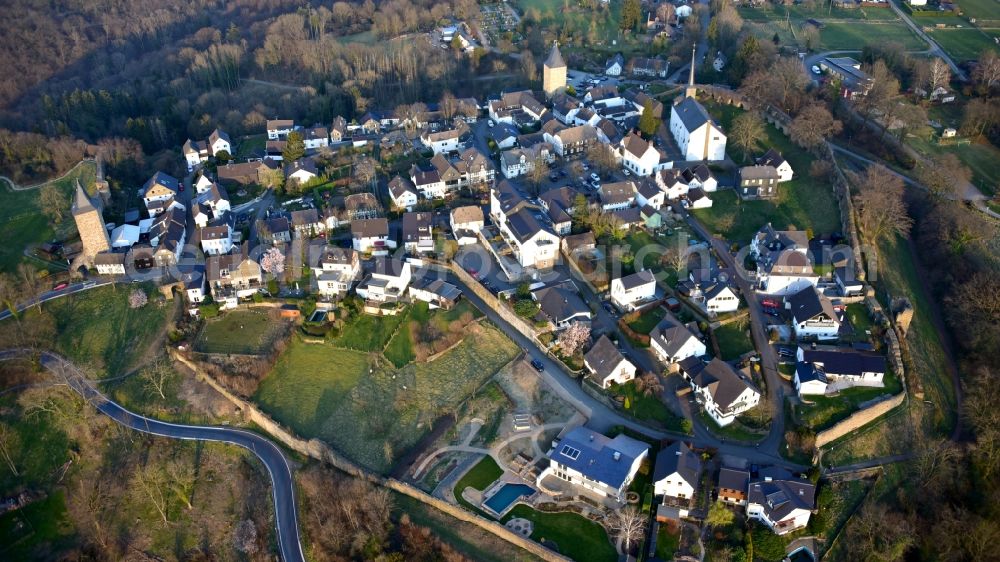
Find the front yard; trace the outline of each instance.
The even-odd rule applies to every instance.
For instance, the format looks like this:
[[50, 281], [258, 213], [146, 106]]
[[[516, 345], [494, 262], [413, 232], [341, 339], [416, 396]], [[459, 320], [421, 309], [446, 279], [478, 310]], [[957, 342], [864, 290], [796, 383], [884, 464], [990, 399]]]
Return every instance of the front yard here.
[[754, 346], [752, 341], [746, 328], [739, 327], [739, 322], [731, 322], [721, 326], [714, 330], [714, 335], [720, 351], [721, 359], [728, 361], [734, 360], [746, 353], [754, 350]]
[[608, 389], [609, 394], [623, 399], [625, 411], [640, 420], [646, 421], [670, 430], [681, 431], [681, 423], [683, 419], [672, 414], [656, 395], [652, 394], [647, 395], [637, 389], [635, 380], [622, 385], [614, 385]]

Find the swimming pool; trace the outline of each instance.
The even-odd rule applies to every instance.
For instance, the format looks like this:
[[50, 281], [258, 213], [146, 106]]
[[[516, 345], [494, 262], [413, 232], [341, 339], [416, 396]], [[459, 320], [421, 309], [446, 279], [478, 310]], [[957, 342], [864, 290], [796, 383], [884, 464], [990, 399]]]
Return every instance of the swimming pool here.
[[321, 322], [325, 321], [327, 314], [327, 310], [315, 310], [311, 317], [309, 321], [316, 322]]
[[489, 498], [483, 502], [483, 505], [498, 515], [502, 515], [515, 501], [524, 496], [530, 496], [535, 490], [530, 486], [523, 484], [512, 484], [508, 483], [503, 485], [498, 491]]

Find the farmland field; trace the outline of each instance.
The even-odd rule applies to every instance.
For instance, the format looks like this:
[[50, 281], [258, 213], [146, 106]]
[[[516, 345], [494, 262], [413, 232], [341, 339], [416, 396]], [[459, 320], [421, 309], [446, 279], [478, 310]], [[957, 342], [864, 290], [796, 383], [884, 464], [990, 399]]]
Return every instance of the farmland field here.
[[983, 51], [991, 49], [996, 50], [1000, 49], [988, 35], [976, 28], [967, 27], [959, 29], [936, 29], [930, 32], [931, 37], [940, 44], [945, 51], [959, 63], [963, 61], [977, 59]]
[[876, 41], [890, 41], [900, 43], [908, 50], [917, 50], [925, 48], [923, 43], [892, 10], [887, 8], [831, 9], [825, 8], [810, 10], [800, 6], [777, 6], [772, 9], [743, 7], [738, 10], [753, 33], [760, 38], [770, 39], [777, 33], [783, 45], [794, 43], [804, 46], [800, 31], [807, 20], [812, 19], [820, 21], [823, 25], [819, 32], [819, 45], [812, 45], [813, 50], [860, 50], [865, 44]]

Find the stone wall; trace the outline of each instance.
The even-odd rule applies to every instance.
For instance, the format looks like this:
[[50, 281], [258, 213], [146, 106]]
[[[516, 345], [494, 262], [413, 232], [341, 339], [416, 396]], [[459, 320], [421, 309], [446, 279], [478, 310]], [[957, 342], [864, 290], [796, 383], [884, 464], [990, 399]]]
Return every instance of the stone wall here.
[[433, 497], [406, 483], [370, 472], [334, 450], [325, 443], [317, 439], [306, 440], [298, 437], [258, 409], [255, 405], [235, 395], [212, 377], [202, 371], [197, 364], [171, 349], [171, 356], [191, 370], [199, 380], [204, 381], [237, 407], [245, 419], [257, 425], [266, 433], [287, 447], [307, 457], [327, 463], [348, 474], [394, 490], [440, 510], [460, 520], [477, 526], [519, 547], [544, 560], [558, 562], [571, 560], [553, 552], [539, 544], [513, 532], [496, 522], [471, 513], [462, 508]]
[[904, 391], [892, 397], [862, 410], [859, 410], [844, 420], [825, 430], [820, 432], [816, 436], [816, 447], [820, 448], [874, 421], [903, 403], [906, 398], [906, 392]]

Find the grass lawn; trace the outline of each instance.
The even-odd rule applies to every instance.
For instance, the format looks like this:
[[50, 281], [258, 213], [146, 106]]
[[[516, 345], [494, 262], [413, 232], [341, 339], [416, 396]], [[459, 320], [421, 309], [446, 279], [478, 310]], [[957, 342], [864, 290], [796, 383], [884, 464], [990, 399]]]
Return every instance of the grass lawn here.
[[401, 313], [394, 316], [376, 316], [358, 313], [344, 327], [340, 335], [330, 341], [336, 346], [359, 351], [372, 352], [382, 351], [399, 326], [403, 323], [406, 313]]
[[[938, 145], [925, 139], [910, 137], [907, 142], [921, 154], [930, 155], [944, 152], [953, 154], [973, 172], [972, 182], [986, 195], [993, 195], [1000, 184], [1000, 166], [995, 165], [1000, 159], [1000, 149], [985, 141], [961, 145]], [[958, 125], [959, 119], [949, 124]]]
[[60, 543], [71, 544], [74, 539], [74, 529], [67, 516], [64, 492], [60, 490], [53, 493], [44, 499], [30, 504], [21, 509], [8, 512], [0, 516], [0, 546], [0, 554], [7, 560], [28, 560], [42, 552], [57, 552], [61, 550]]
[[467, 313], [476, 318], [482, 317], [482, 313], [467, 300], [461, 300], [450, 310], [437, 309], [432, 311], [425, 302], [418, 302], [412, 305], [406, 312], [399, 328], [388, 342], [384, 350], [384, 354], [397, 368], [401, 368], [415, 359], [414, 344], [409, 326], [412, 321], [421, 324], [429, 322], [435, 323], [441, 332], [447, 332], [449, 323]]
[[600, 525], [587, 519], [579, 514], [567, 512], [559, 513], [545, 513], [537, 511], [523, 504], [518, 504], [504, 518], [503, 523], [513, 518], [521, 518], [529, 520], [535, 525], [530, 539], [539, 542], [556, 545], [559, 553], [579, 562], [612, 562], [618, 559], [615, 549], [612, 545], [604, 528]]
[[238, 310], [224, 313], [220, 318], [207, 321], [194, 344], [195, 349], [200, 352], [212, 353], [261, 354], [267, 350], [280, 330], [280, 325], [270, 319], [267, 310]]
[[644, 311], [640, 314], [639, 318], [627, 325], [635, 332], [648, 335], [659, 323], [666, 316], [666, 311], [662, 306], [658, 306], [652, 309]]
[[868, 338], [866, 331], [871, 330], [873, 323], [866, 307], [863, 303], [853, 303], [846, 306], [846, 318], [850, 323], [854, 330], [855, 341], [864, 341]]
[[250, 135], [245, 138], [239, 140], [234, 158], [238, 162], [245, 162], [248, 157], [262, 154], [266, 146], [267, 138], [266, 134], [260, 134], [256, 135]]
[[[174, 303], [168, 302], [162, 305], [157, 303], [158, 293], [154, 294], [151, 286], [141, 285], [150, 296], [150, 303], [140, 309], [130, 309], [128, 303], [128, 295], [137, 285], [120, 286], [112, 285], [86, 291], [59, 299], [43, 305], [55, 318], [57, 335], [53, 348], [75, 362], [104, 372], [98, 378], [121, 374], [140, 363], [148, 354], [150, 345], [159, 334], [174, 310]], [[7, 320], [6, 325], [12, 325], [12, 320]]]
[[844, 390], [835, 396], [809, 396], [805, 399], [814, 404], [799, 405], [797, 413], [804, 424], [814, 430], [819, 431], [825, 429], [842, 420], [858, 409], [858, 405], [882, 395], [899, 393], [902, 388], [901, 383], [896, 375], [889, 370], [884, 377], [885, 388], [877, 388], [857, 387]]
[[656, 548], [656, 556], [662, 560], [672, 560], [676, 551], [679, 547], [680, 535], [679, 529], [671, 529], [669, 525], [662, 523], [658, 530]]
[[394, 505], [400, 516], [405, 513], [413, 523], [429, 528], [439, 537], [472, 560], [488, 562], [534, 562], [540, 559], [526, 551], [472, 524], [461, 521], [445, 513], [406, 495], [393, 493]]
[[647, 396], [637, 390], [634, 380], [622, 385], [614, 385], [607, 391], [615, 395], [627, 398], [629, 407], [625, 410], [634, 417], [641, 420], [652, 422], [672, 430], [680, 431], [682, 418], [673, 415], [657, 397], [652, 395]]
[[732, 322], [721, 326], [713, 332], [720, 349], [721, 359], [726, 360], [733, 360], [754, 349], [753, 343], [748, 334], [746, 329], [737, 328], [736, 322]]
[[453, 490], [456, 498], [464, 507], [477, 512], [478, 508], [472, 505], [462, 497], [462, 493], [468, 486], [478, 491], [483, 491], [498, 478], [503, 474], [503, 471], [490, 456], [485, 456], [455, 484]]
[[926, 44], [920, 41], [918, 37], [900, 20], [891, 21], [885, 20], [875, 22], [828, 22], [820, 32], [820, 50], [842, 50], [859, 49], [863, 46], [870, 43], [894, 42], [902, 44], [905, 50], [917, 50], [926, 48]]
[[983, 51], [997, 48], [991, 37], [979, 29], [971, 27], [964, 27], [960, 29], [935, 29], [930, 32], [931, 37], [940, 44], [942, 48], [958, 62], [977, 59]]
[[[55, 183], [66, 197], [66, 212], [63, 222], [55, 229], [41, 213], [38, 202], [41, 188], [24, 191], [13, 191], [6, 182], [0, 182], [0, 190], [4, 203], [0, 208], [0, 239], [6, 242], [0, 246], [0, 271], [13, 272], [19, 263], [25, 260], [23, 252], [26, 246], [46, 242], [55, 238], [64, 239], [75, 237], [76, 233], [75, 223], [69, 213], [70, 203], [76, 179], [86, 188], [94, 181], [95, 168], [93, 163], [83, 163], [73, 173]], [[39, 262], [31, 261], [35, 266], [44, 267]]]
[[562, 30], [569, 29], [571, 34], [576, 37], [585, 37], [589, 30], [591, 21], [595, 21], [597, 28], [597, 35], [600, 41], [610, 42], [614, 38], [621, 43], [622, 38], [617, 26], [620, 19], [621, 3], [610, 3], [608, 16], [595, 17], [593, 12], [582, 8], [575, 3], [571, 3], [569, 8], [560, 0], [516, 0], [515, 4], [522, 17], [526, 15], [529, 10], [537, 10], [540, 16], [543, 27]]
[[309, 345], [295, 339], [268, 376], [263, 380], [255, 398], [267, 412], [305, 438], [320, 437], [357, 462], [373, 470], [388, 471], [397, 457], [418, 441], [430, 428], [431, 423], [440, 416], [454, 411], [505, 364], [515, 357], [519, 350], [504, 334], [491, 325], [473, 324], [465, 340], [432, 362], [411, 363], [398, 370], [380, 355], [357, 352], [328, 345]]
[[[814, 159], [810, 154], [794, 145], [772, 125], [766, 125], [767, 136], [756, 153], [762, 153], [770, 146], [781, 152], [794, 170], [795, 179], [780, 184], [778, 189], [779, 195], [775, 200], [761, 200], [742, 202], [732, 190], [725, 190], [712, 194], [713, 207], [693, 211], [696, 217], [705, 223], [709, 230], [721, 234], [731, 241], [746, 245], [752, 236], [767, 222], [771, 222], [776, 229], [786, 229], [793, 226], [799, 229], [811, 229], [816, 234], [825, 234], [842, 230], [839, 217], [839, 210], [829, 180], [811, 178], [808, 174], [810, 164]], [[734, 107], [710, 103], [706, 103], [706, 108], [726, 129], [742, 110]], [[732, 156], [737, 163], [749, 162], [735, 148]]]
[[702, 424], [712, 433], [718, 436], [737, 441], [750, 442], [758, 441], [767, 434], [767, 430], [759, 431], [755, 431], [743, 425], [738, 418], [727, 426], [721, 427], [702, 410], [699, 410], [698, 416]]

